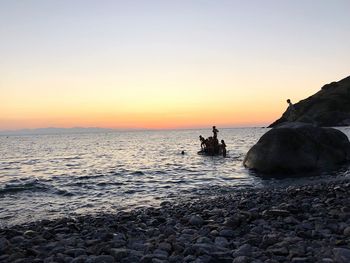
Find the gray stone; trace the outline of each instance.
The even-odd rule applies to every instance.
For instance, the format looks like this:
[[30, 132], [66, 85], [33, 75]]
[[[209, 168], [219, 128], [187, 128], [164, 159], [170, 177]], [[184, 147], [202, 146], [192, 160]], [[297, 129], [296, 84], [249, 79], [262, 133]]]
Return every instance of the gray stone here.
[[0, 252], [3, 253], [6, 251], [9, 246], [9, 243], [7, 239], [3, 237], [1, 237], [0, 240]]
[[139, 262], [141, 258], [141, 256], [131, 255], [130, 255], [126, 257], [121, 260], [121, 263], [126, 263], [135, 262]]
[[277, 217], [280, 216], [285, 217], [290, 215], [290, 212], [286, 210], [278, 209], [271, 209], [263, 211], [263, 215], [273, 216]]
[[335, 261], [338, 263], [349, 263], [350, 261], [350, 249], [344, 248], [333, 248], [332, 253], [333, 251]]
[[232, 262], [233, 263], [249, 263], [249, 258], [245, 256], [239, 256], [235, 258], [234, 258]]
[[220, 231], [219, 234], [219, 235], [224, 237], [228, 237], [230, 238], [235, 236], [233, 235], [235, 235], [233, 230], [229, 229], [224, 229]]
[[153, 254], [155, 258], [166, 259], [168, 258], [169, 254], [167, 251], [159, 249], [155, 249], [157, 250], [154, 250]]
[[143, 241], [139, 240], [137, 241], [132, 242], [128, 245], [128, 249], [129, 248], [133, 250], [142, 251], [146, 249], [147, 247], [147, 243], [146, 245]]
[[161, 250], [167, 251], [168, 253], [170, 252], [172, 248], [171, 244], [170, 244], [166, 242], [161, 242], [160, 244], [159, 242], [158, 248]]
[[37, 235], [37, 232], [36, 232], [32, 230], [28, 230], [24, 232], [23, 236], [27, 238], [32, 238]]
[[115, 262], [114, 258], [112, 257], [114, 256], [108, 255], [100, 255], [96, 257], [96, 263], [111, 263]]
[[125, 246], [127, 242], [124, 240], [113, 240], [110, 242], [112, 247], [115, 248], [119, 248]]
[[[83, 255], [75, 258], [71, 261], [69, 262], [72, 263], [84, 263], [88, 261], [88, 257]], [[53, 261], [56, 262], [64, 262], [64, 260], [56, 260], [58, 261]]]
[[232, 256], [235, 258], [241, 256], [245, 256], [250, 257], [252, 253], [252, 248], [250, 244], [245, 244], [241, 246], [240, 247], [233, 251]]
[[189, 235], [193, 235], [197, 233], [198, 232], [194, 229], [188, 228], [186, 228], [182, 230], [181, 233], [184, 234]]
[[292, 258], [291, 262], [294, 263], [305, 263], [309, 262], [308, 258], [304, 257], [296, 257]]
[[214, 262], [212, 261], [213, 259], [211, 256], [207, 255], [202, 255], [200, 256], [193, 262], [198, 263], [205, 263]]
[[154, 258], [154, 255], [152, 254], [147, 254], [143, 256], [140, 260], [141, 263], [151, 263], [153, 258]]
[[115, 259], [115, 260], [119, 261], [125, 257], [126, 257], [130, 254], [130, 250], [129, 249], [121, 248], [111, 248], [110, 251], [110, 255], [114, 257]]
[[277, 247], [275, 248], [269, 248], [267, 251], [275, 255], [282, 256], [288, 255], [289, 253], [288, 249], [285, 247]]
[[179, 255], [171, 255], [168, 259], [170, 263], [175, 263], [184, 261], [183, 260], [183, 256]]
[[202, 243], [196, 243], [198, 244], [193, 244], [192, 247], [197, 253], [198, 254], [209, 254], [216, 251], [217, 249], [214, 245], [210, 244]]
[[230, 244], [229, 243], [228, 240], [224, 237], [218, 236], [220, 237], [216, 237], [215, 239], [215, 243], [217, 246], [226, 247]]
[[191, 225], [198, 226], [202, 226], [204, 222], [204, 220], [198, 215], [192, 215], [189, 220], [189, 222]]
[[207, 237], [200, 237], [195, 241], [198, 243], [213, 243], [211, 239]]
[[22, 236], [16, 236], [12, 238], [11, 237], [10, 242], [13, 244], [21, 243], [25, 241], [25, 238]]
[[157, 258], [153, 258], [152, 261], [152, 263], [168, 263], [168, 261], [166, 260], [161, 259]]
[[70, 249], [65, 251], [64, 254], [66, 254], [74, 257], [78, 257], [82, 255], [85, 255], [86, 253], [85, 249], [79, 248], [75, 248], [77, 249]]
[[346, 227], [343, 232], [344, 235], [350, 237], [350, 227]]
[[184, 262], [192, 262], [196, 260], [196, 257], [192, 255], [189, 255], [184, 258]]
[[62, 245], [58, 245], [54, 247], [49, 253], [49, 255], [53, 255], [58, 253], [62, 253], [66, 250], [65, 249]]
[[229, 227], [234, 228], [238, 227], [241, 223], [242, 219], [239, 214], [235, 214], [234, 216], [227, 217], [224, 222], [224, 225]]
[[340, 131], [332, 128], [321, 128], [305, 125], [304, 127], [294, 128], [274, 128], [263, 135], [258, 142], [248, 152], [244, 160], [244, 165], [249, 168], [268, 174], [279, 173], [277, 174], [299, 173], [307, 171], [321, 171], [336, 168], [341, 164], [350, 161], [350, 142], [346, 135]]
[[7, 254], [3, 254], [1, 255], [0, 256], [0, 262], [6, 261], [8, 259], [9, 255]]

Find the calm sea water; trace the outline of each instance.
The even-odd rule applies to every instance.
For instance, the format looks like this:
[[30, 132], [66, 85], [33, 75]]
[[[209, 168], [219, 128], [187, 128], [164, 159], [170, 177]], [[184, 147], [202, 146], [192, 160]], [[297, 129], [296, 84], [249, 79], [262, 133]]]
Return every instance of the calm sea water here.
[[[268, 129], [260, 128], [239, 128], [235, 129], [220, 129], [219, 139], [225, 139], [228, 151], [228, 158], [197, 156], [199, 148], [198, 135], [211, 136], [211, 130], [144, 131], [50, 135], [0, 136], [0, 226], [30, 222], [35, 220], [89, 213], [111, 212], [143, 206], [154, 206], [165, 200], [188, 196], [207, 195], [232, 191], [238, 187], [260, 187], [278, 184], [288, 184], [297, 179], [273, 180], [265, 180], [244, 168], [242, 164], [245, 154]], [[349, 136], [350, 132], [348, 128], [340, 129]], [[348, 175], [346, 170], [337, 173]], [[186, 155], [180, 154], [183, 149]]]

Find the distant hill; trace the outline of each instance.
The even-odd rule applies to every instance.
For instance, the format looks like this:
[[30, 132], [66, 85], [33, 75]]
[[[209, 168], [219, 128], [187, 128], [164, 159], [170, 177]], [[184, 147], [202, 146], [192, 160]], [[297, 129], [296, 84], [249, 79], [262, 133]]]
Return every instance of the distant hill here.
[[14, 130], [0, 131], [0, 135], [29, 135], [33, 134], [33, 135], [54, 134], [63, 134], [82, 133], [93, 133], [106, 132], [110, 132], [115, 131], [114, 129], [110, 129], [91, 127], [85, 128], [81, 127], [67, 128], [56, 128], [51, 127], [47, 128], [29, 129]]
[[292, 114], [295, 116], [291, 116], [291, 111], [286, 110], [281, 117], [281, 118], [272, 123], [269, 127], [275, 127], [284, 122], [293, 121], [311, 123], [324, 127], [345, 126], [350, 126], [350, 76], [337, 82], [334, 82], [324, 85], [319, 92], [295, 104], [295, 110]]

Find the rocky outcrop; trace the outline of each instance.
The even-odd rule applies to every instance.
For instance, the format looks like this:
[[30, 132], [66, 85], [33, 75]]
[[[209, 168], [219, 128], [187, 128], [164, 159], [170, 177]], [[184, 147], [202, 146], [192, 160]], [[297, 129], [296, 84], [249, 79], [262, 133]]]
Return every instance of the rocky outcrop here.
[[282, 123], [289, 121], [295, 121], [308, 123], [312, 123], [318, 126], [326, 127], [343, 126], [350, 126], [350, 76], [337, 82], [333, 82], [322, 87], [320, 91], [306, 99], [302, 100], [294, 105], [295, 111], [293, 112], [286, 110], [283, 114], [281, 118], [272, 123], [269, 127], [275, 127]]
[[269, 174], [278, 173], [299, 173], [311, 171], [320, 171], [334, 168], [341, 164], [350, 160], [350, 142], [346, 135], [337, 129], [329, 128], [320, 128], [309, 124], [295, 123], [289, 123], [269, 131], [261, 137], [259, 141], [249, 150], [244, 160], [244, 166], [248, 168], [254, 169], [260, 172]]

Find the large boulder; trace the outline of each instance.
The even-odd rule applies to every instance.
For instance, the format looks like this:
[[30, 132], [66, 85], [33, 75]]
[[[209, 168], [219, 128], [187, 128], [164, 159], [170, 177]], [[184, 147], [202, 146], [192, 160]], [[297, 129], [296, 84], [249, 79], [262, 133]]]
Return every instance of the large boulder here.
[[346, 126], [350, 125], [350, 76], [337, 82], [333, 82], [322, 87], [320, 91], [306, 99], [302, 100], [294, 105], [295, 111], [286, 110], [281, 117], [268, 127], [275, 127], [282, 123], [290, 121], [295, 121], [315, 124], [319, 126], [327, 127], [338, 126]]
[[262, 136], [258, 142], [249, 150], [244, 160], [244, 166], [258, 171], [264, 173], [270, 174], [277, 173], [299, 173], [313, 171], [320, 171], [335, 168], [341, 164], [350, 161], [350, 142], [346, 135], [337, 129], [329, 128], [320, 128], [308, 124], [296, 123], [289, 123], [276, 128], [272, 129]]

